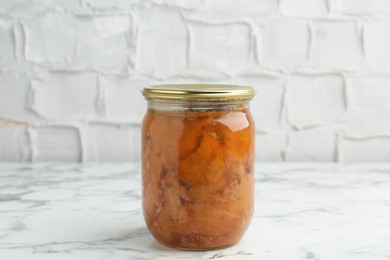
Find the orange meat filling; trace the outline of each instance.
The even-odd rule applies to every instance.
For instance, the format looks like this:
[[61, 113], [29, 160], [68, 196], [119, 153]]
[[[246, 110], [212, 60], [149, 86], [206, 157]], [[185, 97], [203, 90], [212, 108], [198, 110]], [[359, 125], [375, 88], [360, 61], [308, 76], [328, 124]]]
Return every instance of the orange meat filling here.
[[247, 228], [253, 213], [253, 195], [254, 125], [248, 109], [230, 111], [193, 112], [161, 111], [149, 110], [144, 120], [142, 141], [143, 157], [143, 205], [144, 215], [148, 228], [157, 240], [170, 247], [194, 249], [205, 249], [229, 246], [238, 242]]

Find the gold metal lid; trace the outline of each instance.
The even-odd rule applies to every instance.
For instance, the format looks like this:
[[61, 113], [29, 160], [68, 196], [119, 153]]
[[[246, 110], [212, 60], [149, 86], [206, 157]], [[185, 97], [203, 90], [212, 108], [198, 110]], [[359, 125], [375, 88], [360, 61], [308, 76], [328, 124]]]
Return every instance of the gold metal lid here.
[[234, 85], [210, 84], [167, 84], [165, 85], [156, 85], [144, 88], [142, 94], [147, 98], [174, 99], [184, 99], [207, 100], [223, 100], [246, 99], [252, 99], [255, 94], [253, 87]]

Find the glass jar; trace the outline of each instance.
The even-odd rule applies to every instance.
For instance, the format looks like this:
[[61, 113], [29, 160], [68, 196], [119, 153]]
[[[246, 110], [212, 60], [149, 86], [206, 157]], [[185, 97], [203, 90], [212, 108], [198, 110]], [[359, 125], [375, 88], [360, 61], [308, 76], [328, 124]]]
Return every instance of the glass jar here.
[[142, 130], [142, 161], [143, 213], [147, 226], [154, 237], [164, 245], [175, 248], [189, 250], [208, 250], [222, 248], [236, 244], [244, 234], [252, 218], [254, 201], [254, 123], [249, 110], [249, 102], [255, 93], [251, 87], [227, 85], [159, 85], [143, 89], [143, 93], [148, 103], [148, 109], [143, 121]]

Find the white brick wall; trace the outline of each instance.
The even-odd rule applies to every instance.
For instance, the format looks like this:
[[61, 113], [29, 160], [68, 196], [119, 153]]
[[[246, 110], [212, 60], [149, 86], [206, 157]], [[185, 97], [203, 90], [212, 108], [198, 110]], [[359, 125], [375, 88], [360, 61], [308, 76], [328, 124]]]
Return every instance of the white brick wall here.
[[140, 160], [140, 125], [146, 106], [140, 92], [144, 86], [159, 83], [179, 83], [200, 82], [245, 84], [253, 86], [258, 92], [252, 103], [252, 111], [257, 123], [256, 158], [260, 161], [339, 161], [343, 162], [390, 161], [390, 0], [384, 0], [162, 0], [1, 0], [0, 5], [0, 161], [69, 161]]

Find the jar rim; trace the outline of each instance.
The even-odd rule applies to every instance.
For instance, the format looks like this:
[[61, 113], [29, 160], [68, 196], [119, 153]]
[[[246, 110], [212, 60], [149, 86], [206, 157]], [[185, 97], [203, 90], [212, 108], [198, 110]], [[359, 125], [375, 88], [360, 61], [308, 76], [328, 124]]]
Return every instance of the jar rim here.
[[202, 100], [225, 100], [246, 99], [248, 100], [253, 98], [255, 94], [254, 88], [247, 86], [236, 85], [222, 84], [163, 84], [161, 85], [155, 85], [144, 88], [142, 92], [143, 96], [147, 99], [149, 98], [172, 99]]

